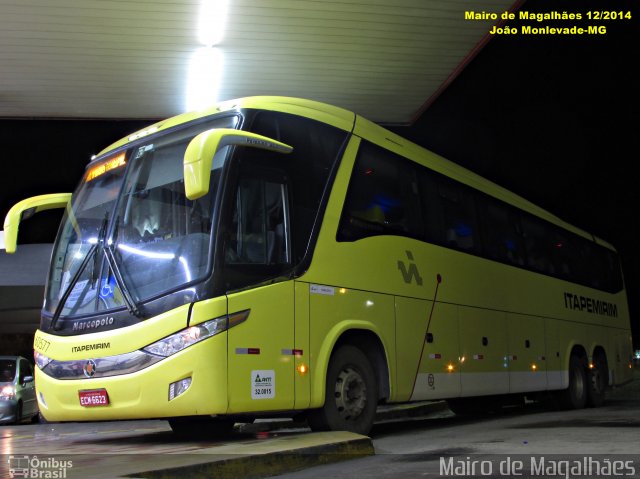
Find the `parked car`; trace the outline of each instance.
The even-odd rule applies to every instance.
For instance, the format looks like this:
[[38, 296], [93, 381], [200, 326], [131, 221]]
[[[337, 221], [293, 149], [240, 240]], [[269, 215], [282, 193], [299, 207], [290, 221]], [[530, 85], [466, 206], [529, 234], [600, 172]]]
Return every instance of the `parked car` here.
[[25, 420], [31, 420], [36, 418], [39, 413], [36, 397], [33, 369], [30, 363], [26, 358], [19, 356], [0, 356], [0, 423], [19, 423]]

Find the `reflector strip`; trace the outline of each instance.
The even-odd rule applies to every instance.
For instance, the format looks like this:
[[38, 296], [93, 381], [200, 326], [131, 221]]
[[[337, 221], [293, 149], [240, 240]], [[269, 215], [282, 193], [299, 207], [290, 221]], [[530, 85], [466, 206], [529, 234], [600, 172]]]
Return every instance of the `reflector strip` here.
[[235, 352], [237, 353], [235, 354], [252, 354], [259, 355], [260, 353], [260, 348], [236, 348]]
[[429, 354], [429, 358], [432, 359], [441, 359], [441, 357], [442, 357], [440, 353], [431, 353], [433, 354]]
[[473, 359], [476, 360], [482, 360], [484, 359], [484, 355], [480, 354], [476, 355], [473, 355]]
[[301, 349], [282, 349], [281, 352], [282, 355], [286, 355], [303, 356], [303, 350]]

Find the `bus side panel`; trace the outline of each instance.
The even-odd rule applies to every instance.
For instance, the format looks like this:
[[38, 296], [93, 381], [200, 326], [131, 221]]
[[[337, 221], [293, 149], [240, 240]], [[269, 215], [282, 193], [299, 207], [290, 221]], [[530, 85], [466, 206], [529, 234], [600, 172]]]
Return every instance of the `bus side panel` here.
[[[460, 373], [459, 360], [460, 356], [458, 318], [458, 306], [444, 303], [436, 303], [431, 316], [431, 322], [429, 326], [432, 342], [425, 342], [421, 362], [413, 391], [410, 400], [439, 399], [460, 396]], [[408, 343], [404, 341], [415, 341], [415, 339], [409, 339], [409, 332], [403, 331], [399, 326], [398, 333], [403, 335], [403, 340], [398, 342], [398, 355]], [[424, 328], [418, 335], [418, 340], [425, 340]], [[425, 308], [421, 312], [426, 316], [432, 313]], [[423, 301], [424, 305], [430, 308], [431, 301]]]
[[310, 343], [309, 302], [309, 286], [307, 283], [295, 282], [295, 339], [294, 344], [299, 353], [294, 356], [296, 369], [295, 380], [295, 409], [305, 409], [309, 407], [310, 403], [311, 382], [308, 370], [304, 372], [299, 369], [304, 366], [308, 369], [310, 359]]
[[310, 341], [311, 407], [320, 407], [324, 403], [326, 384], [326, 374], [332, 351], [340, 336], [349, 330], [360, 330], [372, 332], [381, 340], [389, 369], [391, 392], [391, 399], [396, 393], [393, 380], [396, 374], [394, 358], [395, 354], [395, 324], [393, 296], [325, 285], [309, 284], [310, 330]]
[[288, 281], [243, 291], [228, 295], [229, 314], [250, 309], [247, 320], [229, 330], [228, 367], [229, 413], [239, 413], [294, 409], [294, 281]]
[[510, 313], [507, 315], [509, 344], [508, 352], [509, 364], [509, 387], [511, 393], [547, 390], [547, 357], [545, 341], [545, 319], [537, 317]]
[[632, 341], [632, 337], [630, 331], [617, 330], [614, 334], [613, 343], [613, 349], [610, 354], [607, 350], [608, 365], [610, 372], [610, 384], [614, 386], [627, 383], [633, 379], [633, 367], [632, 356], [633, 352]]
[[546, 327], [545, 329], [549, 362], [547, 372], [548, 390], [568, 388], [569, 380], [568, 368], [572, 351], [575, 346], [577, 350], [583, 350], [588, 354], [587, 350], [589, 343], [589, 332], [587, 327], [570, 321], [546, 319]]
[[396, 335], [396, 347], [397, 355], [395, 359], [397, 374], [396, 379], [397, 397], [398, 401], [406, 401], [411, 398], [422, 351], [426, 340], [426, 332], [429, 314], [433, 302], [424, 300], [402, 297], [395, 297]]
[[471, 396], [509, 393], [508, 360], [504, 360], [507, 356], [507, 339], [506, 314], [502, 312], [477, 308], [459, 306], [459, 315], [460, 347], [461, 358], [464, 357], [461, 376], [461, 396]]

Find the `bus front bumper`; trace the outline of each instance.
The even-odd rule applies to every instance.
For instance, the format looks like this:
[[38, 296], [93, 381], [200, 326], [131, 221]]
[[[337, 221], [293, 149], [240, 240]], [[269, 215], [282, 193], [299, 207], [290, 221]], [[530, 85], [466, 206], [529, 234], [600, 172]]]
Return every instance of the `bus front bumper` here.
[[[157, 418], [184, 416], [225, 414], [228, 408], [227, 395], [227, 354], [226, 333], [203, 341], [137, 372], [109, 377], [74, 379], [55, 379], [36, 368], [36, 383], [38, 402], [42, 414], [49, 421], [86, 421]], [[101, 401], [82, 401], [87, 405], [81, 405], [81, 396], [96, 394], [101, 396]]]

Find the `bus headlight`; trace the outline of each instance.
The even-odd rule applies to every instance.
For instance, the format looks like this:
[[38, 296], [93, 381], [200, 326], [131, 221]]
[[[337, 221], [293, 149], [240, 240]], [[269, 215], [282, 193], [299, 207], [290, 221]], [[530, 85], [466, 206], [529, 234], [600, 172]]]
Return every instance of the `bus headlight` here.
[[147, 352], [156, 355], [166, 357], [170, 356], [196, 343], [220, 333], [227, 329], [228, 320], [227, 315], [198, 325], [187, 328], [141, 349]]
[[143, 348], [143, 351], [159, 356], [166, 357], [170, 356], [186, 348], [203, 340], [216, 335], [246, 320], [249, 314], [250, 310], [246, 310], [240, 312], [218, 318], [190, 327], [171, 335]]
[[34, 360], [39, 369], [44, 369], [52, 360], [52, 359], [36, 351], [34, 351]]

